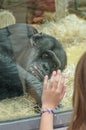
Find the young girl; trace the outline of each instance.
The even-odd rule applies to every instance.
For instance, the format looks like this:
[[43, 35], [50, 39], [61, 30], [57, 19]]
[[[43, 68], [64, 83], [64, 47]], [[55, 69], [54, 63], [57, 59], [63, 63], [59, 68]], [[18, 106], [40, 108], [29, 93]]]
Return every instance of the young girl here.
[[[65, 86], [64, 84], [65, 80], [65, 76], [61, 74], [60, 70], [56, 71], [53, 71], [52, 75], [49, 82], [48, 81], [48, 76], [45, 76], [44, 80], [42, 96], [42, 106], [41, 115], [40, 130], [53, 130], [53, 111], [55, 108], [63, 98], [65, 93]], [[74, 85], [73, 102], [73, 108], [74, 112], [73, 113], [72, 120], [70, 121], [70, 125], [68, 126], [68, 130], [86, 130], [86, 52], [85, 52], [80, 59], [77, 65], [75, 73]]]

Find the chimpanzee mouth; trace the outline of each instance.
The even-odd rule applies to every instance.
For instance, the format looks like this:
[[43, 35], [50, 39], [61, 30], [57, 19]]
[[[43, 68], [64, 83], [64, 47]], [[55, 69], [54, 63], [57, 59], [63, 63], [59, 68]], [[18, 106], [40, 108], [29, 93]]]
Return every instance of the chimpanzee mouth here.
[[28, 72], [30, 73], [38, 79], [38, 80], [43, 81], [45, 75], [49, 75], [49, 72], [43, 69], [42, 65], [37, 65], [39, 64], [35, 65], [31, 65], [31, 67], [29, 67]]

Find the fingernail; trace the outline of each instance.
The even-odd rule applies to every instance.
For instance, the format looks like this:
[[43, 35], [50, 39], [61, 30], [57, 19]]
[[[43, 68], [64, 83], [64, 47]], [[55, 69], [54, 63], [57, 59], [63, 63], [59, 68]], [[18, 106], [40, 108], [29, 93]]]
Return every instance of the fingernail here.
[[58, 71], [57, 69], [57, 73], [60, 73], [61, 72], [60, 68]]
[[51, 74], [55, 75], [56, 73], [56, 71], [52, 71], [54, 72]]
[[48, 78], [48, 75], [45, 75], [44, 78]]

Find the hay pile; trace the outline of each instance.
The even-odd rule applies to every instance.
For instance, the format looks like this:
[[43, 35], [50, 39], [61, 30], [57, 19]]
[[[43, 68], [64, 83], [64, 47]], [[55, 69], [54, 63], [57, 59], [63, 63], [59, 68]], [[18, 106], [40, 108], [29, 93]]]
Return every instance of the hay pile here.
[[78, 61], [81, 55], [85, 52], [86, 52], [86, 45], [81, 43], [80, 44], [71, 46], [70, 48], [66, 48], [67, 56], [68, 60], [68, 64], [66, 68], [63, 72], [65, 74], [66, 78], [65, 84], [66, 86], [66, 92], [65, 96], [62, 101], [61, 103], [62, 103], [64, 111], [65, 110], [67, 110], [72, 108], [72, 99], [73, 91], [74, 79], [75, 69]]
[[[65, 49], [67, 53], [68, 60], [68, 64], [66, 68], [63, 73], [65, 73], [66, 77], [66, 82], [65, 82], [67, 90], [64, 98], [62, 102], [62, 110], [66, 110], [72, 108], [72, 101], [73, 85], [75, 69], [76, 65], [78, 60], [82, 54], [82, 53], [86, 51], [86, 21], [82, 20], [78, 18], [74, 15], [70, 15], [65, 18], [57, 22], [48, 22], [44, 24], [39, 26], [36, 25], [36, 27], [38, 30], [54, 36], [62, 43], [65, 48]], [[37, 114], [35, 111], [35, 108], [36, 104], [34, 100], [35, 99], [32, 99], [30, 95], [28, 98], [25, 94], [25, 96], [11, 99], [7, 99], [0, 102], [0, 120], [9, 120], [13, 119], [26, 117], [31, 116]]]
[[40, 26], [38, 26], [40, 25], [36, 26], [39, 31], [44, 32], [51, 35], [56, 37], [64, 46], [75, 45], [81, 43], [85, 43], [86, 41], [86, 21], [77, 17], [76, 15], [72, 14], [70, 15], [69, 15], [62, 19], [57, 22], [51, 21], [52, 22], [47, 22], [44, 24]]
[[23, 118], [29, 116], [27, 115], [31, 116], [35, 114], [35, 110], [36, 104], [34, 99], [30, 96], [25, 95], [23, 96], [22, 96], [10, 99], [6, 99], [0, 102], [0, 121], [9, 120]]

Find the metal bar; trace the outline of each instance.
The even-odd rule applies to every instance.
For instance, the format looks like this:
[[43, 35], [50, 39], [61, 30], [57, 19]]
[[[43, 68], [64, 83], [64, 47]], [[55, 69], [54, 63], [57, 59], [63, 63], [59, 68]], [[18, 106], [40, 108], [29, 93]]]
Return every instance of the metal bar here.
[[77, 6], [77, 0], [74, 0], [74, 9], [77, 10], [78, 9]]
[[[29, 119], [23, 119], [15, 121], [5, 122], [0, 123], [0, 130], [38, 130], [39, 128], [40, 119], [40, 115], [36, 116], [38, 117], [27, 118]], [[64, 112], [56, 113], [54, 116], [54, 129], [63, 127], [68, 125], [69, 122], [71, 117], [72, 111], [67, 111], [69, 112]]]

